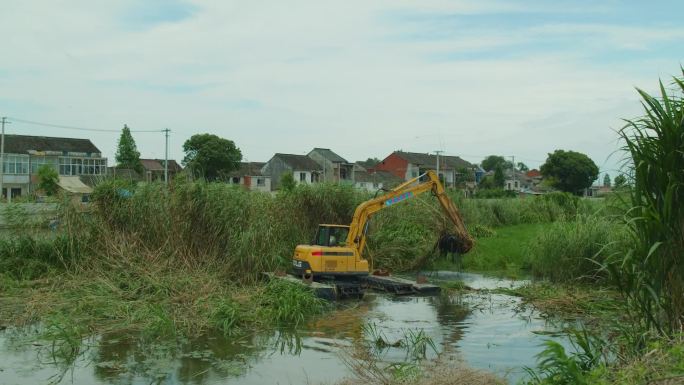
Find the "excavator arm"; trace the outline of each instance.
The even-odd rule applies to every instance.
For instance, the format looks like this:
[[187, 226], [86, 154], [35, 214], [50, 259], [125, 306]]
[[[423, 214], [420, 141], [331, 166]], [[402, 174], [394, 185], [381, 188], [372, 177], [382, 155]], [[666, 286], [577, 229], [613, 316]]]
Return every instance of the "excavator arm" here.
[[451, 248], [462, 254], [466, 253], [473, 247], [473, 240], [466, 229], [458, 209], [446, 193], [435, 172], [430, 170], [426, 173], [410, 180], [398, 186], [382, 196], [369, 200], [361, 204], [356, 209], [350, 227], [347, 239], [347, 245], [356, 248], [360, 257], [365, 247], [368, 222], [372, 215], [383, 209], [426, 192], [431, 191], [435, 195], [446, 214], [454, 225], [452, 238], [455, 243]]

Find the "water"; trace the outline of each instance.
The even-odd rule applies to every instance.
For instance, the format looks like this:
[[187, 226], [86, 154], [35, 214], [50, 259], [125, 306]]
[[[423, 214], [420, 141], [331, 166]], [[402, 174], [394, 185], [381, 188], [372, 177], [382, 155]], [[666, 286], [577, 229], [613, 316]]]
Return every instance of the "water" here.
[[[398, 341], [410, 331], [422, 331], [433, 340], [438, 352], [427, 349], [427, 359], [447, 356], [461, 359], [468, 365], [495, 373], [514, 383], [523, 375], [522, 367], [534, 365], [542, 340], [550, 338], [547, 334], [556, 330], [531, 310], [520, 310], [520, 299], [506, 295], [475, 293], [462, 295], [427, 297], [394, 297], [382, 294], [370, 294], [361, 302], [340, 303], [336, 311], [296, 331], [281, 330], [238, 338], [227, 338], [220, 335], [210, 335], [195, 339], [144, 343], [114, 333], [84, 340], [75, 359], [65, 360], [54, 356], [53, 345], [35, 343], [35, 331], [30, 329], [8, 330], [0, 334], [0, 384], [17, 385], [53, 382], [63, 384], [259, 384], [331, 384], [352, 374], [340, 357], [370, 338], [367, 324], [391, 343]], [[439, 272], [434, 279], [461, 279], [471, 288], [511, 287], [522, 283], [470, 274]], [[390, 347], [377, 354], [381, 361], [388, 363], [406, 361], [408, 352], [400, 347]]]

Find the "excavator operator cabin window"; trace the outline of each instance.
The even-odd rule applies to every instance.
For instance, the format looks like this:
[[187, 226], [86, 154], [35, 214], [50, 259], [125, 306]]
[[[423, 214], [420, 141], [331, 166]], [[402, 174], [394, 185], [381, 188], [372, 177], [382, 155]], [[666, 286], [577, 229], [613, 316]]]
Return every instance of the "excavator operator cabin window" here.
[[329, 229], [328, 227], [320, 226], [317, 233], [316, 239], [314, 243], [315, 245], [322, 246], [326, 246], [328, 245], [329, 235]]
[[336, 246], [344, 246], [345, 244], [349, 229], [345, 227], [331, 227], [330, 230], [329, 246], [333, 247]]
[[347, 227], [338, 227], [320, 226], [315, 241], [315, 245], [320, 246], [337, 247], [341, 246], [345, 246], [347, 237], [349, 230]]

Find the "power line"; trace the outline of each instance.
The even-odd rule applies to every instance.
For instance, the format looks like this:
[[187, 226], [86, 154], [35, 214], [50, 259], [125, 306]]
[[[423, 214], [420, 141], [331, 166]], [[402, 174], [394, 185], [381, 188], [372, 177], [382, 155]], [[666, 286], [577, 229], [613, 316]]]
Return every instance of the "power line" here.
[[[28, 120], [11, 117], [8, 117], [8, 120], [15, 122], [41, 126], [57, 128], [76, 130], [84, 131], [103, 132], [107, 132], [120, 133], [120, 130], [100, 129], [80, 127], [47, 123]], [[153, 132], [164, 132], [164, 130], [131, 130], [131, 132], [135, 132], [139, 133], [146, 132], [150, 133]]]

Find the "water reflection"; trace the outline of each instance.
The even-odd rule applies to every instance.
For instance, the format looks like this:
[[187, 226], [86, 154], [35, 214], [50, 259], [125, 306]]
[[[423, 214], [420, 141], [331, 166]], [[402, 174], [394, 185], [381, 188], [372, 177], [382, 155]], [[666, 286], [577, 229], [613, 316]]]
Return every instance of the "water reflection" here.
[[[84, 341], [77, 357], [72, 362], [55, 362], [45, 355], [48, 344], [35, 345], [36, 335], [28, 334], [20, 338], [7, 331], [0, 333], [0, 384], [41, 384], [51, 379], [58, 383], [89, 384], [147, 384], [151, 383], [207, 385], [218, 384], [268, 384], [333, 383], [350, 374], [350, 370], [340, 357], [340, 350], [359, 350], [372, 339], [364, 325], [373, 325], [389, 342], [376, 358], [387, 364], [403, 362], [407, 359], [406, 345], [396, 344], [410, 333], [422, 333], [434, 343], [435, 349], [427, 349], [423, 352], [428, 359], [457, 354], [469, 365], [507, 375], [513, 383], [522, 376], [521, 367], [534, 364], [534, 355], [540, 351], [539, 346], [545, 337], [537, 333], [552, 330], [535, 312], [521, 308], [519, 299], [505, 295], [476, 293], [424, 297], [395, 297], [377, 294], [368, 296], [364, 301], [339, 303], [336, 311], [297, 330], [285, 329], [238, 337], [226, 337], [220, 334], [211, 334], [188, 340], [149, 341], [124, 334], [109, 333]], [[469, 287], [511, 286], [517, 283], [470, 275], [439, 274], [440, 279], [464, 279]]]

